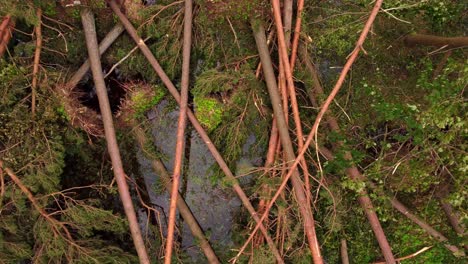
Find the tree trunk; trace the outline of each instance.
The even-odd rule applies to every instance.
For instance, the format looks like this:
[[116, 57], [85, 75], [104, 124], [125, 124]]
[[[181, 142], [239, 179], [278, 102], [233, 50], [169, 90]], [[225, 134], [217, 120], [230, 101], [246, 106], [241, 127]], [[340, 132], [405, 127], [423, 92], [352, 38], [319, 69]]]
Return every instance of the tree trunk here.
[[[187, 109], [188, 118], [191, 122], [196, 131], [197, 131], [223, 172], [242, 202], [245, 207], [249, 212], [254, 220], [258, 223], [260, 219], [255, 209], [252, 205], [249, 199], [241, 187], [219, 152], [191, 110]], [[161, 67], [156, 59], [142, 39], [138, 35], [135, 28], [120, 10], [115, 1], [110, 1], [109, 5], [120, 20], [129, 34], [136, 43], [153, 68], [176, 101], [180, 103], [181, 98], [179, 93], [174, 85]], [[275, 244], [269, 235], [267, 229], [261, 224], [260, 229], [265, 238], [270, 249], [275, 256], [278, 263], [284, 263], [281, 256], [278, 251]]]
[[405, 37], [404, 42], [407, 46], [412, 47], [420, 45], [427, 46], [441, 47], [446, 46], [449, 48], [456, 48], [461, 47], [468, 46], [468, 37], [443, 37], [430, 35], [418, 34], [413, 34]]
[[[264, 29], [260, 22], [254, 19], [251, 23], [260, 57], [264, 74], [273, 108], [279, 132], [280, 139], [286, 158], [286, 162], [291, 162], [296, 159], [289, 134], [289, 130], [284, 115], [281, 104], [281, 101], [271, 60], [268, 48]], [[320, 247], [316, 236], [314, 219], [311, 209], [308, 205], [307, 198], [303, 188], [303, 183], [300, 178], [297, 168], [295, 168], [292, 174], [291, 181], [300, 211], [304, 221], [304, 231], [307, 236], [312, 256], [315, 264], [324, 263], [320, 252]]]
[[186, 114], [187, 110], [190, 68], [190, 56], [192, 40], [192, 0], [185, 0], [184, 21], [183, 52], [182, 76], [181, 85], [181, 92], [180, 107], [177, 130], [174, 160], [173, 179], [171, 194], [170, 195], [170, 201], [168, 229], [166, 245], [165, 260], [164, 259], [165, 264], [170, 264], [172, 252], [176, 217], [176, 208], [181, 173], [183, 161], [185, 140], [185, 131], [187, 115]]
[[[210, 264], [216, 264], [220, 263], [216, 255], [209, 242], [206, 238], [201, 228], [184, 199], [178, 191], [177, 193], [178, 197], [176, 201], [177, 207], [186, 224], [188, 225], [194, 237], [199, 244], [207, 259]], [[152, 158], [151, 162], [153, 169], [161, 179], [167, 191], [170, 192], [172, 189], [171, 177], [170, 176], [161, 160]], [[140, 148], [143, 149], [147, 146], [147, 139], [143, 130], [139, 127], [135, 127], [132, 131]]]
[[144, 264], [149, 264], [150, 262], [139, 226], [126, 179], [125, 173], [123, 167], [113, 124], [113, 119], [105, 84], [100, 59], [93, 14], [88, 8], [84, 8], [81, 13], [82, 20], [91, 68], [98, 98], [104, 127], [108, 150], [111, 159], [114, 174], [118, 187], [118, 189], [129, 224], [130, 229], [133, 240], [140, 262]]

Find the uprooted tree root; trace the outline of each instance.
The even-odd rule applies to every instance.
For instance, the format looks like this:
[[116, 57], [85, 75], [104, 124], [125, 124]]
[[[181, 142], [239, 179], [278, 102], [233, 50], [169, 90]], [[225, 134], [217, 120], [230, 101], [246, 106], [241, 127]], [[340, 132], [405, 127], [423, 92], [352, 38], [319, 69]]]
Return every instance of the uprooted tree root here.
[[80, 128], [88, 134], [97, 137], [104, 137], [104, 130], [102, 124], [102, 120], [98, 116], [97, 112], [85, 106], [80, 102], [81, 93], [74, 91], [73, 87], [65, 84], [57, 87], [56, 90], [62, 104], [68, 120], [70, 124], [74, 127]]

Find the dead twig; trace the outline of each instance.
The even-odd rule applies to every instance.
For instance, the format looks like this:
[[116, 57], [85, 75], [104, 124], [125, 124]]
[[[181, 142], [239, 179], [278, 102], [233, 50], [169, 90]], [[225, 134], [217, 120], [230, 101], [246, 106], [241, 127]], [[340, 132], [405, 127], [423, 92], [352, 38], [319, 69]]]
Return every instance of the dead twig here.
[[53, 27], [46, 24], [42, 21], [41, 20], [41, 24], [45, 27], [54, 31], [58, 33], [58, 37], [59, 36], [63, 39], [65, 48], [65, 52], [68, 52], [68, 43], [66, 39], [64, 34], [59, 30]]
[[[397, 260], [395, 261], [402, 262], [400, 261], [405, 260], [413, 258], [422, 253], [433, 247], [431, 246], [429, 247], [425, 247], [418, 251], [407, 256], [395, 259]], [[372, 264], [386, 264], [386, 262], [375, 262]]]
[[[131, 50], [121, 59], [111, 67], [109, 71], [108, 71], [104, 77], [105, 78], [106, 78], [121, 64], [127, 59], [137, 50], [138, 50], [138, 46], [136, 46]], [[144, 39], [144, 43], [145, 42], [151, 38], [149, 37], [148, 37]]]
[[0, 163], [0, 174], [3, 174], [3, 169], [6, 173], [27, 197], [28, 199], [39, 214], [49, 223], [50, 223], [52, 228], [56, 234], [61, 234], [60, 229], [64, 231], [66, 235], [68, 240], [73, 240], [71, 235], [69, 231], [64, 224], [53, 218], [40, 206], [33, 194], [29, 190], [22, 182], [16, 174], [9, 168], [4, 168], [2, 160]]

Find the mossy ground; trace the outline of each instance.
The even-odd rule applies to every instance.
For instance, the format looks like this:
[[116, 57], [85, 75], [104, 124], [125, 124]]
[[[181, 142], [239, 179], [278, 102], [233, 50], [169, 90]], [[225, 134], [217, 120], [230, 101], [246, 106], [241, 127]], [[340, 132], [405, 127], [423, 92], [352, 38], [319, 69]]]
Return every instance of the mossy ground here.
[[[452, 231], [437, 202], [436, 192], [448, 186], [451, 192], [442, 198], [451, 203], [458, 212], [463, 223], [467, 222], [466, 197], [466, 86], [467, 82], [466, 49], [455, 49], [437, 79], [432, 76], [443, 54], [430, 47], [406, 48], [402, 41], [405, 35], [416, 32], [445, 36], [461, 36], [467, 21], [466, 9], [461, 2], [445, 0], [412, 1], [386, 0], [365, 44], [364, 49], [330, 111], [337, 116], [342, 129], [340, 133], [329, 133], [322, 125], [318, 140], [331, 147], [337, 140], [346, 142], [333, 162], [321, 160], [330, 192], [322, 189], [316, 194], [316, 218], [323, 254], [329, 263], [338, 263], [340, 239], [346, 238], [352, 263], [370, 263], [380, 259], [380, 251], [362, 211], [356, 201], [356, 191], [366, 185], [347, 180], [344, 171], [349, 162], [339, 158], [344, 150], [352, 150], [355, 165], [383, 191], [390, 191], [417, 214], [447, 236], [452, 243], [461, 247], [467, 242]], [[45, 47], [41, 59], [42, 66], [36, 118], [30, 116], [30, 67], [36, 43], [31, 35], [15, 32], [9, 54], [0, 63], [0, 158], [13, 169], [49, 212], [57, 212], [57, 219], [71, 223], [76, 240], [86, 251], [75, 251], [63, 241], [50, 236], [50, 226], [41, 220], [24, 196], [8, 179], [1, 202], [0, 260], [32, 260], [55, 262], [68, 257], [85, 263], [94, 257], [101, 262], [112, 261], [134, 263], [136, 259], [117, 198], [104, 142], [67, 125], [70, 120], [54, 88], [81, 64], [86, 53], [78, 8], [59, 9], [52, 1], [34, 1], [35, 6], [22, 1], [5, 1], [0, 4], [0, 16], [10, 12], [17, 20], [17, 29], [30, 33], [38, 22], [34, 11], [39, 5], [48, 17], [67, 23], [71, 28], [46, 20], [46, 24], [54, 28], [44, 27]], [[190, 102], [198, 119], [210, 134], [232, 170], [243, 152], [242, 147], [251, 134], [255, 135], [258, 145], [267, 146], [271, 123], [271, 110], [263, 81], [254, 75], [259, 60], [248, 20], [252, 17], [270, 20], [270, 7], [267, 1], [195, 1], [194, 34]], [[318, 5], [306, 3], [301, 42], [308, 50], [319, 69], [326, 93], [332, 87], [347, 56], [352, 50], [373, 1], [346, 1], [319, 1]], [[183, 12], [181, 3], [165, 7], [173, 1], [162, 1], [136, 11], [131, 18], [139, 32], [176, 86], [180, 84]], [[371, 192], [375, 206], [394, 252], [399, 257], [411, 254], [426, 246], [434, 246], [429, 250], [411, 259], [406, 263], [461, 263], [449, 251], [393, 209], [385, 199]], [[123, 75], [152, 89], [151, 96], [136, 92], [131, 99], [132, 113], [126, 117], [141, 121], [148, 110], [164, 98], [175, 104], [163, 91], [163, 84], [138, 50], [118, 67]], [[303, 237], [293, 199], [286, 193], [272, 211], [272, 218], [282, 217], [284, 234], [288, 239], [284, 245], [285, 258], [292, 263], [310, 263], [311, 257], [303, 243]], [[308, 73], [299, 63], [295, 72], [298, 94], [302, 119], [307, 133], [317, 112], [310, 104], [304, 89], [311, 85]], [[124, 34], [103, 56], [103, 64], [112, 65], [122, 59], [136, 44]], [[91, 1], [97, 20], [99, 40], [117, 21], [102, 1]], [[134, 149], [126, 128], [119, 128], [125, 160], [134, 160]], [[252, 195], [254, 203], [263, 195], [258, 187], [264, 184], [276, 189], [280, 180], [263, 176], [258, 178]], [[237, 242], [242, 243], [248, 235], [248, 215], [240, 214]], [[73, 192], [55, 199], [50, 195], [62, 190], [97, 183], [106, 186]], [[271, 254], [262, 246], [255, 255], [254, 263], [271, 263]], [[156, 253], [161, 243], [158, 237], [151, 246]], [[127, 169], [136, 173], [134, 161]], [[221, 183], [220, 175], [212, 183]], [[233, 256], [226, 254], [223, 261]]]

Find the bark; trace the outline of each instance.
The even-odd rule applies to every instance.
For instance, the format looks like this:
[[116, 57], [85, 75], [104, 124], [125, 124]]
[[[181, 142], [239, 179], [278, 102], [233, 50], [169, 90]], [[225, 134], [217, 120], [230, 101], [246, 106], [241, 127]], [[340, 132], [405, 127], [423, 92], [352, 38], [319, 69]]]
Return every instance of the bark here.
[[[187, 115], [194, 128], [199, 134], [203, 141], [206, 145], [228, 180], [231, 183], [234, 190], [247, 210], [248, 210], [252, 217], [257, 222], [261, 222], [254, 208], [245, 193], [240, 186], [237, 180], [229, 168], [211, 140], [191, 110], [187, 108]], [[181, 98], [179, 93], [176, 88], [167, 75], [163, 70], [154, 56], [144, 42], [138, 35], [134, 27], [121, 11], [115, 1], [109, 1], [108, 3], [114, 12], [118, 17], [131, 37], [136, 42], [140, 49], [162, 81], [170, 93], [179, 104], [181, 99]], [[273, 241], [269, 235], [267, 229], [262, 225], [260, 225], [260, 229], [265, 238], [270, 249], [274, 255], [278, 263], [284, 263]]]
[[297, 56], [297, 50], [299, 42], [301, 28], [302, 16], [302, 12], [304, 5], [304, 0], [298, 0], [298, 8], [297, 12], [296, 21], [294, 32], [292, 47], [291, 52], [291, 56], [290, 61], [291, 67], [294, 71], [294, 68]]
[[112, 163], [114, 175], [118, 186], [119, 194], [123, 204], [124, 210], [128, 220], [131, 233], [136, 250], [141, 263], [149, 264], [150, 262], [141, 233], [129, 190], [128, 184], [127, 184], [119, 150], [114, 128], [111, 110], [102, 71], [93, 14], [88, 8], [84, 8], [81, 13], [82, 20], [91, 68], [98, 98], [104, 127], [108, 150]]
[[41, 23], [42, 11], [39, 7], [37, 10], [38, 24], [35, 28], [36, 40], [36, 46], [34, 58], [33, 69], [33, 73], [31, 87], [32, 92], [31, 97], [31, 109], [33, 119], [35, 117], [36, 107], [36, 100], [37, 88], [40, 58], [42, 46], [42, 36]]
[[[124, 30], [124, 27], [120, 24], [116, 24], [109, 32], [99, 44], [99, 54], [102, 55], [120, 35]], [[66, 85], [67, 89], [72, 90], [80, 81], [88, 71], [90, 67], [90, 63], [88, 58], [73, 75], [69, 80]]]
[[418, 46], [428, 46], [441, 47], [446, 46], [449, 48], [457, 48], [461, 47], [468, 46], [468, 37], [443, 37], [430, 35], [418, 34], [413, 34], [405, 37], [404, 42], [407, 46], [411, 47]]
[[[281, 99], [279, 94], [275, 76], [266, 40], [265, 31], [262, 25], [257, 21], [252, 21], [251, 23], [260, 57], [269, 95], [271, 100], [282, 146], [285, 153], [287, 162], [293, 161], [296, 159], [289, 134], [288, 129], [281, 104]], [[304, 220], [304, 232], [306, 233], [314, 263], [324, 263], [320, 252], [320, 247], [316, 236], [314, 219], [311, 209], [308, 205], [307, 198], [303, 188], [303, 183], [300, 178], [297, 168], [292, 168], [292, 174], [291, 181], [301, 214]], [[285, 66], [289, 68], [289, 63]]]
[[[448, 243], [448, 239], [442, 234], [438, 231], [433, 228], [423, 220], [414, 214], [402, 203], [393, 195], [389, 195], [382, 192], [378, 190], [377, 186], [371, 182], [367, 182], [368, 186], [378, 193], [379, 195], [388, 199], [391, 203], [393, 207], [409, 219], [415, 223], [419, 226], [427, 233], [434, 238], [440, 242], [444, 244], [445, 247], [455, 254], [455, 256], [465, 256], [465, 253], [457, 247], [452, 245]], [[323, 156], [329, 160], [334, 160], [334, 155], [331, 151], [324, 147], [320, 147], [320, 151], [323, 155]]]
[[445, 52], [439, 63], [438, 62], [437, 66], [433, 72], [432, 80], [438, 77], [442, 72], [446, 64], [448, 59], [451, 55], [452, 54], [452, 50], [448, 50], [450, 51]]
[[[330, 94], [325, 101], [319, 112], [305, 143], [304, 147], [300, 151], [295, 161], [290, 165], [290, 169], [288, 173], [284, 178], [283, 181], [268, 206], [267, 211], [262, 215], [261, 221], [266, 218], [268, 211], [286, 186], [287, 181], [294, 175], [297, 166], [307, 150], [308, 147], [313, 140], [315, 135], [316, 135], [321, 121], [333, 100], [341, 88], [347, 75], [358, 55], [374, 21], [382, 4], [383, 0], [377, 0], [358, 40], [353, 51], [349, 56], [335, 85]], [[386, 239], [379, 239], [380, 236], [376, 235], [384, 256], [388, 263], [395, 263], [395, 259]], [[375, 231], [381, 224], [375, 225], [375, 222], [371, 222], [371, 225]], [[371, 214], [370, 208], [367, 208], [369, 204], [368, 202], [362, 204]], [[379, 220], [372, 217], [372, 221]], [[386, 238], [382, 231], [383, 238]], [[272, 102], [274, 106], [276, 103]], [[363, 202], [367, 202], [364, 199]]]
[[341, 250], [340, 248], [341, 256], [341, 263], [344, 264], [349, 264], [349, 259], [348, 255], [347, 244], [345, 239], [342, 239], [341, 242]]
[[178, 192], [183, 161], [185, 137], [185, 131], [187, 115], [186, 116], [188, 97], [190, 66], [190, 59], [192, 31], [192, 0], [185, 0], [184, 21], [183, 52], [182, 77], [181, 84], [181, 91], [180, 108], [177, 131], [177, 138], [175, 152], [175, 156], [172, 188], [170, 202], [169, 217], [167, 241], [166, 240], [165, 264], [171, 264], [171, 259], [175, 226], [176, 214], [176, 205], [178, 197]]
[[11, 30], [12, 32], [14, 26], [14, 22], [10, 15], [6, 15], [8, 16], [5, 16], [1, 24], [0, 25], [0, 57], [2, 57], [4, 52], [6, 51], [8, 43], [11, 37]]
[[3, 36], [4, 32], [8, 29], [8, 25], [9, 25], [11, 20], [11, 16], [9, 15], [5, 15], [7, 16], [3, 17], [2, 23], [0, 25], [0, 36]]
[[285, 42], [288, 49], [290, 48], [291, 44], [290, 42], [291, 38], [292, 19], [293, 11], [293, 0], [284, 0], [283, 5], [283, 13], [284, 28]]
[[[184, 221], [189, 227], [192, 234], [196, 239], [210, 264], [216, 264], [220, 263], [216, 255], [209, 242], [206, 238], [204, 234], [202, 229], [185, 201], [178, 191], [177, 193], [178, 197], [176, 201], [177, 207]], [[171, 178], [164, 165], [161, 160], [157, 159], [152, 159], [151, 164], [154, 170], [162, 181], [167, 191], [170, 192], [172, 188]], [[144, 149], [147, 144], [147, 139], [144, 132], [139, 126], [131, 130], [134, 134], [137, 142], [141, 149]]]
[[[296, 128], [296, 133], [297, 141], [299, 149], [303, 149], [303, 137], [302, 126], [300, 117], [299, 112], [294, 83], [292, 73], [292, 69], [289, 60], [284, 32], [281, 17], [279, 0], [271, 0], [274, 12], [274, 17], [277, 30], [278, 44], [278, 50], [283, 68], [285, 76], [289, 94], [291, 101], [291, 106], [293, 111], [293, 115]], [[307, 184], [309, 175], [306, 162], [304, 158], [300, 158], [302, 167], [304, 171], [304, 176], [306, 179]], [[309, 187], [306, 188], [309, 190]]]
[[448, 243], [448, 239], [442, 234], [433, 228], [428, 224], [422, 220], [422, 219], [410, 212], [410, 210], [398, 200], [393, 197], [389, 197], [391, 203], [393, 207], [412, 221], [418, 225], [430, 235], [440, 242], [456, 256], [465, 256], [465, 253], [459, 248]]
[[[452, 227], [459, 236], [464, 237], [466, 236], [465, 230], [462, 224], [459, 220], [459, 216], [457, 214], [453, 209], [450, 203], [446, 202], [441, 199], [440, 204], [442, 208], [446, 215], [446, 216], [450, 223]], [[464, 245], [464, 248], [468, 250], [468, 245]]]

